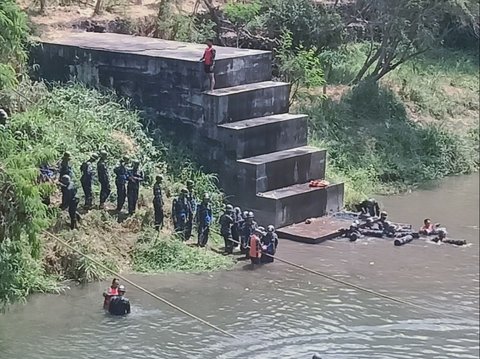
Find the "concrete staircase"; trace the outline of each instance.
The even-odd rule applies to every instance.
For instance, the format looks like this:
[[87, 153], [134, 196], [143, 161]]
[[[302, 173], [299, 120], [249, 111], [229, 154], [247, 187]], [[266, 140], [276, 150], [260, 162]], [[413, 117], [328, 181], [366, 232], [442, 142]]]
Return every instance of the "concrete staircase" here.
[[334, 184], [325, 189], [309, 188], [308, 181], [325, 177], [326, 152], [307, 145], [307, 116], [288, 114], [290, 84], [272, 81], [271, 53], [265, 51], [231, 48], [217, 48], [215, 72], [217, 90], [205, 93], [208, 81], [199, 59], [205, 46], [150, 38], [115, 34], [76, 33], [45, 41], [33, 49], [31, 61], [40, 65], [39, 77], [52, 81], [68, 81], [73, 78], [94, 87], [111, 87], [119, 94], [130, 99], [161, 127], [168, 123], [184, 139], [188, 139], [193, 149], [201, 154], [206, 167], [219, 174], [219, 179], [231, 203], [238, 204], [244, 209], [255, 211], [259, 222], [264, 225], [273, 224], [277, 227], [285, 226], [340, 209], [343, 204], [343, 184]]
[[220, 150], [223, 154], [225, 167], [218, 170], [222, 184], [228, 194], [232, 203], [238, 204], [244, 209], [253, 210], [259, 222], [265, 225], [270, 224], [280, 227], [303, 221], [307, 218], [323, 216], [331, 211], [337, 211], [343, 207], [343, 184], [333, 184], [326, 188], [309, 188], [309, 181], [313, 179], [324, 179], [326, 167], [326, 151], [307, 146], [307, 116], [288, 114], [290, 87], [288, 83], [266, 80], [263, 73], [261, 81], [221, 88], [204, 94], [205, 125], [210, 138], [220, 143]]

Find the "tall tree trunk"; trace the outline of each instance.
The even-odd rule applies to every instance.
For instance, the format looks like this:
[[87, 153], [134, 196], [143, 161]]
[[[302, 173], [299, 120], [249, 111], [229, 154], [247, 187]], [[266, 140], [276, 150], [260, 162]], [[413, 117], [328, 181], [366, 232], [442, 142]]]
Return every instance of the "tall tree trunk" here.
[[40, 0], [40, 12], [41, 14], [45, 14], [47, 3], [46, 5], [47, 0]]
[[100, 15], [102, 13], [103, 9], [103, 0], [97, 0], [94, 11], [94, 15]]

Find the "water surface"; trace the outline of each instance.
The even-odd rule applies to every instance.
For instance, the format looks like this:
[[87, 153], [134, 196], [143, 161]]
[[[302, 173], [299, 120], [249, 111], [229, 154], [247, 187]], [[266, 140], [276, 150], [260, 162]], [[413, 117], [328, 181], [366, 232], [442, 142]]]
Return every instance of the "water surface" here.
[[[17, 305], [0, 318], [0, 359], [88, 359], [122, 355], [126, 358], [194, 358], [310, 359], [313, 352], [318, 352], [324, 358], [479, 358], [479, 250], [478, 175], [448, 179], [434, 188], [405, 195], [381, 199], [393, 220], [421, 225], [424, 216], [447, 225], [451, 238], [466, 239], [470, 244], [465, 247], [428, 243], [420, 240], [401, 247], [394, 247], [391, 241], [379, 239], [355, 242], [331, 241], [315, 246], [281, 240], [279, 256], [357, 284], [439, 310], [440, 314], [425, 311], [371, 296], [277, 262], [253, 272], [242, 268], [228, 272], [130, 277], [140, 284], [191, 312], [236, 335], [236, 339], [227, 338], [132, 288], [128, 294], [133, 304], [133, 313], [125, 318], [111, 318], [101, 311], [101, 293], [106, 284], [93, 284], [83, 288], [75, 288], [62, 295], [33, 296], [27, 305]], [[459, 316], [453, 319], [442, 313]]]

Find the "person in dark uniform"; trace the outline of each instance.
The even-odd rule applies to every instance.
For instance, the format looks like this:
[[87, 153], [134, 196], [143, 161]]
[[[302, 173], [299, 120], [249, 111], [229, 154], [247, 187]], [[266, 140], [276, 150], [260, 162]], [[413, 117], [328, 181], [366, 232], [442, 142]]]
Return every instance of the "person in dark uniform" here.
[[130, 313], [131, 309], [129, 300], [124, 296], [124, 295], [126, 291], [125, 286], [121, 285], [118, 288], [118, 295], [111, 297], [108, 308], [109, 313], [112, 315], [116, 315], [120, 316], [125, 315]]
[[378, 203], [375, 199], [371, 198], [363, 201], [355, 206], [358, 213], [359, 211], [361, 216], [362, 215], [366, 215], [367, 214], [372, 217], [379, 217], [380, 215], [380, 207]]
[[72, 177], [73, 179], [73, 173], [72, 168], [70, 164], [71, 156], [70, 152], [66, 151], [63, 155], [59, 165], [59, 171], [58, 169], [60, 179], [65, 175], [69, 176], [71, 180]]
[[144, 179], [143, 172], [139, 168], [140, 163], [136, 160], [132, 162], [133, 166], [132, 169], [128, 173], [127, 193], [128, 209], [128, 214], [132, 215], [136, 212], [137, 203], [139, 195], [140, 184]]
[[194, 181], [190, 180], [188, 180], [186, 184], [187, 186], [188, 194], [187, 192], [186, 197], [189, 203], [192, 212], [191, 216], [187, 218], [185, 232], [185, 240], [189, 240], [190, 239], [192, 235], [193, 225], [193, 221], [195, 214], [195, 213], [197, 206], [196, 200], [194, 192]]
[[106, 161], [108, 155], [106, 151], [102, 150], [100, 153], [100, 158], [97, 164], [97, 168], [98, 180], [100, 184], [100, 199], [99, 208], [105, 208], [105, 203], [108, 199], [110, 195], [111, 191], [110, 184], [110, 180], [107, 166]]
[[210, 201], [210, 197], [208, 193], [205, 193], [202, 201], [197, 207], [195, 221], [197, 225], [198, 231], [198, 245], [201, 247], [205, 247], [208, 241], [209, 237], [210, 224], [211, 224], [213, 220], [213, 216]]
[[241, 235], [241, 243], [240, 245], [241, 253], [246, 254], [248, 258], [248, 249], [250, 237], [258, 226], [254, 219], [254, 213], [252, 212], [248, 212], [247, 216], [242, 228]]
[[124, 156], [117, 167], [114, 168], [115, 177], [115, 181], [117, 193], [117, 204], [116, 211], [121, 212], [123, 208], [126, 198], [127, 193], [126, 190], [126, 185], [127, 181], [128, 171], [126, 166], [129, 160], [128, 156]]
[[77, 191], [71, 179], [68, 175], [63, 175], [60, 181], [62, 196], [62, 201], [60, 207], [62, 210], [68, 209], [70, 220], [70, 227], [73, 231], [73, 229], [77, 228], [77, 221], [81, 219], [78, 213], [77, 214], [77, 209], [79, 200], [77, 196]]
[[162, 184], [163, 180], [163, 175], [156, 175], [156, 181], [153, 187], [153, 195], [154, 217], [154, 225], [156, 230], [158, 231], [163, 228], [164, 215], [163, 208]]
[[224, 240], [225, 248], [225, 253], [232, 254], [233, 252], [234, 245], [232, 232], [235, 221], [234, 216], [235, 215], [233, 206], [229, 204], [225, 207], [225, 211], [221, 216], [219, 221], [220, 223], [220, 232]]
[[262, 249], [261, 260], [260, 258], [261, 263], [270, 263], [274, 262], [274, 257], [276, 249], [278, 245], [278, 237], [276, 238], [275, 230], [273, 225], [268, 225], [267, 230], [261, 240]]
[[234, 210], [234, 223], [232, 227], [232, 237], [234, 241], [233, 244], [233, 248], [237, 247], [240, 241], [241, 228], [242, 228], [244, 220], [243, 218], [241, 209], [239, 207], [235, 207]]
[[92, 188], [94, 177], [95, 172], [93, 164], [98, 158], [98, 155], [94, 152], [87, 161], [83, 162], [80, 168], [82, 175], [80, 179], [82, 187], [84, 192], [85, 198], [85, 208], [91, 208], [93, 204], [93, 195]]
[[184, 242], [186, 239], [185, 232], [187, 220], [192, 216], [192, 210], [189, 202], [187, 198], [188, 193], [188, 189], [183, 188], [177, 198], [173, 200], [172, 205], [172, 216], [174, 227], [175, 232], [180, 235], [181, 238]]

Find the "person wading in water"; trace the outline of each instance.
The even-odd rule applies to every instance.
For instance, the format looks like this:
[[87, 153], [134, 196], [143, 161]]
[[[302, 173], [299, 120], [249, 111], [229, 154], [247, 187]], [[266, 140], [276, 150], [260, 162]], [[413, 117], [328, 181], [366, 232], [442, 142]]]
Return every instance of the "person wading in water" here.
[[108, 310], [109, 306], [110, 300], [113, 296], [117, 296], [118, 295], [118, 291], [119, 283], [118, 279], [114, 278], [112, 281], [111, 285], [103, 294], [104, 299], [104, 303], [103, 306], [105, 310]]
[[108, 310], [111, 315], [125, 315], [130, 313], [130, 303], [129, 301], [124, 295], [126, 291], [125, 287], [121, 284], [118, 288], [118, 295], [111, 297], [109, 305]]

